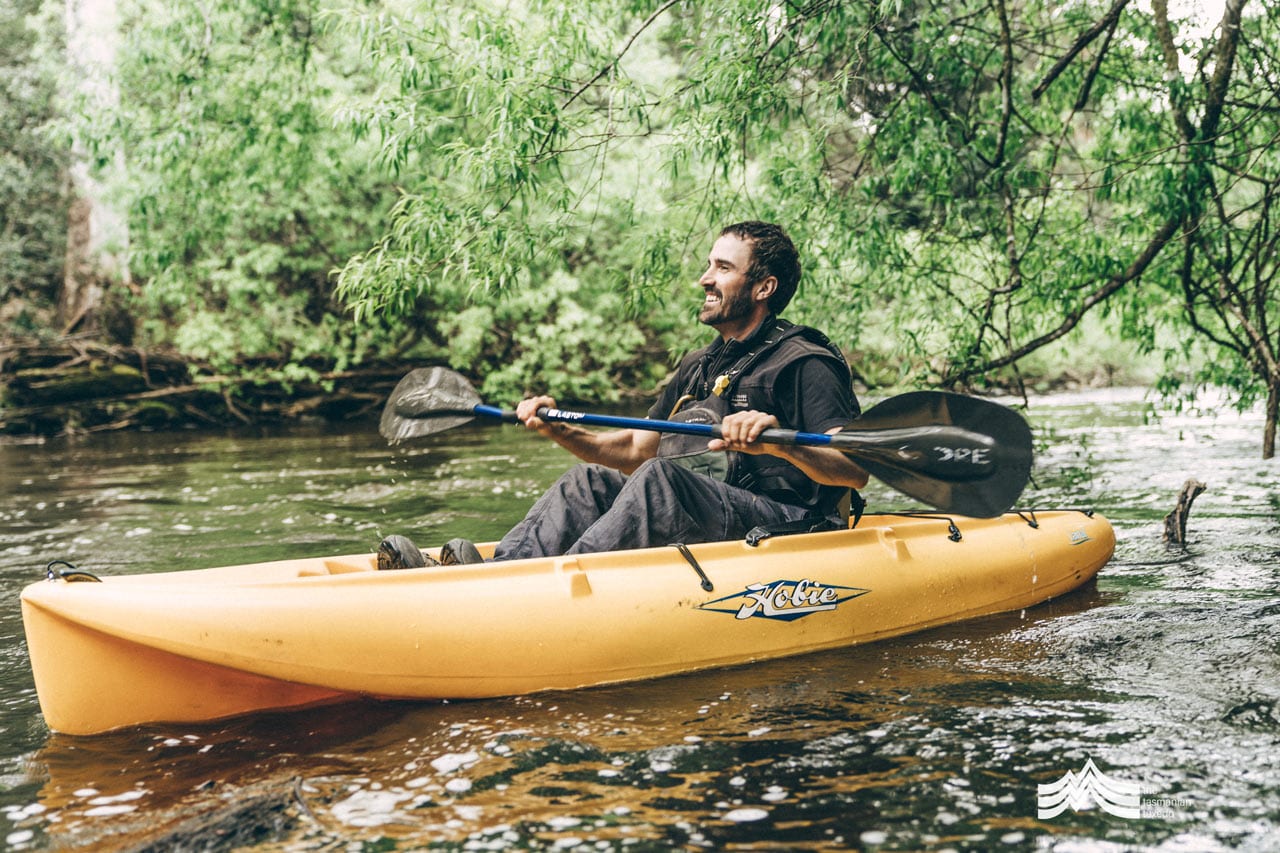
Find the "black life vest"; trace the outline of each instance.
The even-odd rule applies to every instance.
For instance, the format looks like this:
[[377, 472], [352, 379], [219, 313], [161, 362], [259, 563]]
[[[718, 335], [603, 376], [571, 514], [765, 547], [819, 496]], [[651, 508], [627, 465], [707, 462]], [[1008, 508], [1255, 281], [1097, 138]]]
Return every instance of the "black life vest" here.
[[[850, 370], [841, 353], [822, 332], [778, 318], [765, 321], [770, 327], [739, 347], [736, 358], [725, 366], [724, 345], [712, 356], [714, 344], [687, 356], [676, 374], [685, 376], [681, 397], [668, 419], [715, 424], [734, 411], [778, 412], [775, 388], [780, 373], [800, 359], [817, 356], [838, 364], [846, 382], [851, 382]], [[657, 455], [674, 459], [696, 471], [788, 504], [806, 507], [818, 514], [834, 514], [849, 489], [816, 484], [791, 463], [769, 454], [707, 452], [705, 437], [662, 434]]]

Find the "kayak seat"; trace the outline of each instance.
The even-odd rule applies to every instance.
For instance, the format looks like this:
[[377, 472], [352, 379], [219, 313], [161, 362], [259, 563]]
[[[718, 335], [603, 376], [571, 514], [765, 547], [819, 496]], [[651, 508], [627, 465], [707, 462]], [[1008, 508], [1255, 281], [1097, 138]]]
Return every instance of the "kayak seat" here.
[[856, 490], [849, 490], [847, 505], [843, 500], [840, 508], [842, 518], [838, 519], [830, 516], [810, 515], [793, 521], [762, 525], [752, 528], [745, 536], [746, 545], [756, 547], [763, 541], [771, 537], [849, 529], [856, 527], [862, 516], [867, 503]]
[[764, 540], [772, 537], [798, 534], [831, 531], [841, 529], [841, 525], [830, 517], [808, 516], [794, 521], [765, 525], [759, 525], [751, 529], [744, 538], [747, 545], [755, 548]]

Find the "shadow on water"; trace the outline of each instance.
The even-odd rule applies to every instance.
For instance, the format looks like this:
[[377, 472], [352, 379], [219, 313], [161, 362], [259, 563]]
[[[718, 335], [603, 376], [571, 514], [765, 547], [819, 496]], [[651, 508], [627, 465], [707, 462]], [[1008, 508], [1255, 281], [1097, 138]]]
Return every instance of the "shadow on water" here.
[[[459, 429], [409, 450], [389, 450], [367, 431], [112, 437], [0, 449], [0, 583], [11, 606], [0, 613], [4, 694], [0, 701], [0, 800], [8, 848], [325, 850], [727, 847], [926, 850], [1271, 849], [1279, 823], [1280, 735], [1280, 491], [1275, 464], [1257, 461], [1258, 414], [1155, 413], [1138, 394], [1093, 392], [1033, 401], [1031, 412], [1042, 445], [1027, 506], [1089, 506], [1104, 512], [1118, 528], [1117, 554], [1094, 585], [1044, 606], [861, 647], [632, 685], [499, 700], [450, 703], [359, 703], [245, 718], [205, 727], [155, 727], [81, 739], [49, 734], [39, 716], [17, 615], [16, 594], [55, 555], [102, 573], [162, 571], [312, 554], [366, 552], [387, 532], [406, 532], [427, 543], [458, 535], [491, 539], [505, 530], [570, 460], [511, 428]], [[1139, 787], [1144, 802], [1138, 817], [1118, 817], [1087, 801], [1050, 818], [1038, 817], [1037, 787], [1081, 771], [1090, 759], [1111, 780]], [[1187, 549], [1163, 545], [1159, 526], [1184, 479], [1193, 475], [1210, 483], [1193, 512]], [[902, 509], [902, 499], [872, 486], [873, 506]]]

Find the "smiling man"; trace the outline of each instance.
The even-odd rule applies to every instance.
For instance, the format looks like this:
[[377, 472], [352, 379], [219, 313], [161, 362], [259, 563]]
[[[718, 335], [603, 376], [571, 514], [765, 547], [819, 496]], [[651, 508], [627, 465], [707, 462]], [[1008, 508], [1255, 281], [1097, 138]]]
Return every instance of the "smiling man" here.
[[[794, 244], [778, 225], [753, 221], [727, 226], [714, 243], [698, 285], [703, 295], [698, 320], [719, 332], [712, 344], [686, 355], [647, 416], [721, 425], [723, 438], [714, 440], [639, 430], [593, 431], [560, 422], [546, 422], [537, 417], [539, 407], [556, 408], [555, 400], [544, 395], [523, 400], [516, 409], [520, 422], [569, 450], [584, 462], [564, 474], [498, 544], [494, 557], [499, 560], [724, 540], [742, 537], [754, 527], [809, 520], [839, 523], [843, 498], [866, 483], [868, 474], [844, 454], [832, 449], [765, 444], [756, 440], [768, 428], [834, 433], [860, 414], [842, 353], [820, 332], [779, 318], [796, 291], [802, 271]], [[446, 562], [473, 562], [480, 558], [472, 543], [454, 539], [442, 551]], [[395, 542], [383, 542], [394, 563], [422, 565], [416, 548], [401, 554]]]

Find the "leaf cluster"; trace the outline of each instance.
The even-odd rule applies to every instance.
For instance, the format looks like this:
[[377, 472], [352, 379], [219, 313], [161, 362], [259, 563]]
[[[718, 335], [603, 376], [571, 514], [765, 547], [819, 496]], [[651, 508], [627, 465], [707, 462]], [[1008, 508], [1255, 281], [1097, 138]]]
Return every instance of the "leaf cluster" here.
[[[453, 7], [444, 20], [420, 15], [390, 26], [363, 26], [367, 49], [401, 71], [398, 89], [365, 116], [364, 130], [379, 133], [398, 167], [414, 161], [433, 178], [407, 195], [382, 242], [344, 268], [342, 293], [359, 307], [401, 309], [461, 274], [481, 291], [527, 288], [559, 262], [545, 247], [573, 244], [602, 214], [630, 226], [624, 272], [629, 294], [642, 306], [661, 303], [711, 224], [749, 216], [780, 220], [792, 229], [810, 264], [799, 317], [820, 316], [837, 341], [858, 356], [864, 344], [883, 352], [885, 332], [898, 343], [897, 381], [969, 387], [1009, 381], [1025, 358], [1068, 337], [1094, 312], [1144, 352], [1164, 346], [1161, 330], [1188, 326], [1220, 359], [1208, 378], [1236, 387], [1243, 402], [1263, 390], [1280, 399], [1271, 218], [1274, 182], [1275, 12], [1241, 13], [1248, 0], [1226, 4], [1217, 26], [1157, 1], [1150, 12], [1127, 0], [1064, 4], [1026, 0], [843, 4], [830, 2], [761, 4], [730, 0], [640, 6], [615, 0], [566, 16], [560, 3]], [[594, 179], [635, 165], [647, 176], [642, 187]], [[449, 116], [449, 128], [422, 119]]]
[[382, 323], [352, 329], [335, 297], [331, 271], [375, 236], [394, 198], [394, 186], [372, 165], [372, 151], [331, 126], [335, 100], [370, 83], [356, 54], [324, 30], [323, 9], [310, 2], [175, 4], [138, 0], [122, 4], [124, 34], [116, 59], [116, 104], [100, 109], [83, 102], [73, 132], [89, 148], [115, 202], [127, 210], [130, 228], [130, 268], [139, 285], [129, 299], [129, 307], [140, 319], [141, 344], [172, 344], [185, 354], [206, 361], [216, 373], [262, 372], [264, 380], [346, 366], [394, 346], [396, 335]]
[[0, 7], [0, 321], [9, 329], [35, 330], [47, 322], [61, 285], [68, 205], [65, 188], [68, 159], [66, 150], [50, 139], [46, 129], [56, 115], [57, 69], [49, 57], [56, 44], [47, 43], [39, 0], [14, 0]]

